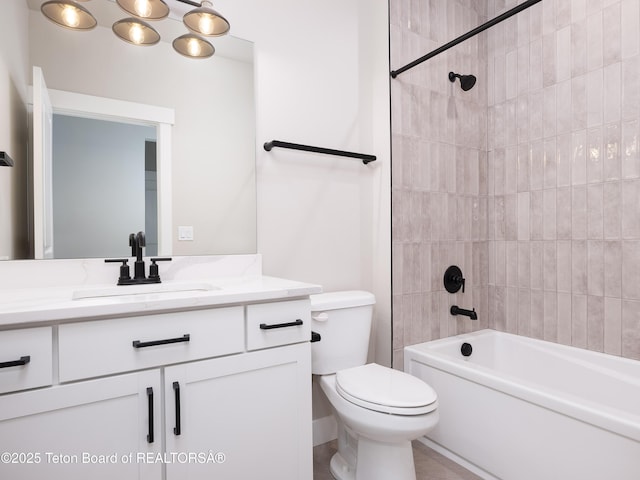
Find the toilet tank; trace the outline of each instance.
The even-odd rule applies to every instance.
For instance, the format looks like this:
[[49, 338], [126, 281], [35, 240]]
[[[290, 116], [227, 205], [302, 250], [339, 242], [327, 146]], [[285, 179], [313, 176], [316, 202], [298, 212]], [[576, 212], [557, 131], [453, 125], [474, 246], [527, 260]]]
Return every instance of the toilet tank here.
[[312, 374], [331, 374], [343, 369], [363, 365], [367, 362], [367, 358], [372, 317], [373, 306], [376, 302], [373, 294], [363, 291], [345, 291], [341, 292], [324, 293], [310, 296], [312, 316], [311, 330], [319, 334], [322, 340], [312, 343]]

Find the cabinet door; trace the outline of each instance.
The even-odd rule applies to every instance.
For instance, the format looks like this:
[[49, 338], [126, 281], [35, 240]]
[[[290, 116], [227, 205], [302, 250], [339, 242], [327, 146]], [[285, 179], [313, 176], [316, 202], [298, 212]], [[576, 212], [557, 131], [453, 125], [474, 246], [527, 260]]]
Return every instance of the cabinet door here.
[[[144, 372], [0, 396], [0, 478], [15, 480], [63, 479], [68, 480], [108, 480], [159, 479], [162, 472], [162, 464], [154, 462], [156, 453], [162, 451], [161, 412], [161, 375], [159, 370]], [[154, 438], [147, 438], [151, 432]]]
[[279, 480], [310, 480], [312, 475], [311, 398], [310, 345], [307, 343], [176, 366], [165, 369], [166, 436], [167, 450], [183, 458], [167, 464], [167, 480], [200, 479], [233, 480], [244, 479]]

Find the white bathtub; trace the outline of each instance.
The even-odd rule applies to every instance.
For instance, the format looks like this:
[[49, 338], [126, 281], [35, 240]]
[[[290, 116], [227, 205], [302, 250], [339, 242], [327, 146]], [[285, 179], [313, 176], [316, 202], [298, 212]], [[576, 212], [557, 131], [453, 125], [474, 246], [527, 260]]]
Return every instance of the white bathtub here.
[[[525, 480], [640, 480], [640, 362], [490, 330], [483, 330], [404, 348], [404, 370], [428, 382], [438, 393], [440, 422], [422, 441], [486, 479]], [[461, 345], [466, 342], [472, 345], [473, 352], [468, 358], [461, 355]]]

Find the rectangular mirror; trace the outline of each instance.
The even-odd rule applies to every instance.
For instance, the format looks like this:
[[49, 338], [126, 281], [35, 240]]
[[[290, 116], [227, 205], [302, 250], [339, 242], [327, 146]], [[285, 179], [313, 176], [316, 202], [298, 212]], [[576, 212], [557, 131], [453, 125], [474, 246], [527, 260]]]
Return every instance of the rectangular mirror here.
[[[250, 42], [229, 36], [210, 39], [217, 51], [212, 58], [200, 60], [186, 58], [174, 51], [171, 44], [173, 39], [187, 32], [179, 16], [152, 23], [163, 39], [155, 46], [143, 47], [126, 44], [112, 33], [111, 24], [129, 16], [110, 0], [95, 0], [85, 5], [98, 20], [98, 26], [89, 32], [76, 32], [59, 27], [45, 18], [39, 10], [44, 0], [9, 0], [22, 3], [29, 9], [28, 64], [41, 67], [49, 89], [172, 109], [175, 113], [175, 121], [171, 128], [170, 166], [171, 176], [164, 179], [171, 191], [170, 218], [164, 225], [157, 218], [160, 237], [162, 228], [168, 232], [170, 248], [161, 249], [160, 254], [187, 255], [256, 253], [255, 128], [253, 46]], [[111, 175], [94, 175], [85, 182], [96, 182], [95, 187], [116, 194], [123, 184], [97, 184]], [[127, 255], [130, 251], [125, 236], [121, 251], [96, 251], [89, 255], [101, 257]], [[178, 240], [179, 227], [192, 227], [193, 240]], [[158, 177], [158, 208], [163, 205], [163, 180]], [[136, 230], [143, 230], [154, 223], [145, 220]], [[52, 231], [54, 247], [58, 229], [54, 224]], [[68, 257], [68, 253], [57, 255], [54, 248], [52, 258]], [[54, 189], [48, 196], [54, 200], [59, 197]], [[138, 193], [145, 198], [144, 181]], [[62, 216], [73, 217], [73, 212], [63, 212]], [[74, 204], [79, 205], [84, 201], [77, 197]], [[0, 49], [13, 48], [5, 43]], [[69, 144], [63, 150], [74, 149]], [[43, 209], [54, 208], [45, 204]]]

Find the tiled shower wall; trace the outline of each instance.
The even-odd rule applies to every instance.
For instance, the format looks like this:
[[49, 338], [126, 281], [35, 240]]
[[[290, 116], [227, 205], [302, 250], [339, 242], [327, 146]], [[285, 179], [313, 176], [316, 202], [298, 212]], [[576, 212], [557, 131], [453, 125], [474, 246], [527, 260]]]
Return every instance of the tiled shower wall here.
[[[394, 366], [402, 368], [402, 346], [484, 326], [640, 360], [640, 3], [636, 0], [545, 0], [480, 35], [392, 80], [393, 184], [393, 278]], [[391, 64], [393, 69], [416, 58], [482, 22], [516, 5], [516, 0], [458, 1], [430, 0], [391, 2]], [[453, 297], [442, 290], [442, 273], [450, 262], [460, 265], [473, 288]], [[445, 78], [449, 69], [477, 75], [479, 83], [468, 93], [452, 87]], [[455, 302], [464, 307], [475, 306], [480, 318], [477, 324], [448, 316], [448, 306]]]
[[[636, 0], [545, 0], [489, 32], [488, 82], [489, 126], [488, 130], [489, 214], [489, 282], [490, 314], [496, 329], [632, 358], [640, 358], [640, 160], [638, 148], [640, 109], [640, 3]], [[498, 13], [504, 2], [489, 2], [489, 17]]]
[[[488, 226], [487, 135], [487, 50], [486, 35], [481, 35], [391, 80], [392, 104], [392, 197], [393, 366], [402, 369], [404, 346], [488, 326]], [[473, 0], [390, 0], [391, 66], [395, 69], [419, 57], [486, 20], [486, 2]], [[466, 279], [465, 293], [449, 294], [443, 288], [443, 273], [451, 263], [460, 266]], [[457, 81], [454, 85], [447, 79], [450, 70], [463, 74], [472, 73], [477, 76], [479, 87], [463, 93]], [[480, 322], [472, 322], [466, 317], [455, 319], [448, 313], [452, 303], [464, 308], [476, 307]]]

